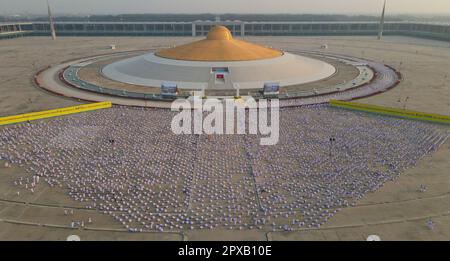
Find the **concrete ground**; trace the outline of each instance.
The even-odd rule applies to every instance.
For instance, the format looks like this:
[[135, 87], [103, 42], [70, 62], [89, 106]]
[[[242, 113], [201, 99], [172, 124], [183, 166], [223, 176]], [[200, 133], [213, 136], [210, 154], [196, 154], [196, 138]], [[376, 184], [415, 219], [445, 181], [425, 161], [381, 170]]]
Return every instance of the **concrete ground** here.
[[[0, 240], [64, 240], [68, 235], [77, 234], [84, 240], [288, 240], [364, 240], [369, 234], [377, 234], [384, 240], [450, 240], [450, 142], [448, 141], [443, 147], [431, 156], [423, 158], [416, 167], [408, 170], [395, 182], [387, 183], [379, 192], [368, 195], [355, 206], [344, 209], [320, 229], [291, 232], [229, 231], [186, 231], [180, 234], [162, 233], [128, 233], [109, 216], [87, 209], [83, 205], [69, 198], [62, 189], [42, 186], [35, 193], [17, 196], [11, 183], [19, 177], [26, 176], [23, 170], [4, 166], [4, 162], [0, 160]], [[328, 52], [351, 55], [381, 61], [400, 70], [405, 80], [397, 87], [386, 93], [360, 100], [361, 102], [435, 113], [450, 115], [450, 80], [448, 76], [450, 64], [450, 43], [403, 37], [386, 37], [381, 42], [372, 37], [248, 37], [247, 40], [261, 43], [288, 50], [318, 50], [322, 44], [328, 44]], [[115, 52], [107, 48], [111, 44], [116, 44], [118, 51], [158, 48], [192, 41], [192, 38], [156, 38], [62, 37], [54, 41], [44, 37], [31, 37], [0, 41], [0, 116], [50, 109], [78, 104], [78, 101], [59, 97], [36, 88], [32, 82], [32, 76], [42, 67], [81, 57]], [[88, 220], [88, 216], [95, 221], [82, 230], [69, 228], [72, 221]], [[430, 217], [435, 223], [435, 230], [429, 230], [425, 224]], [[418, 192], [421, 183], [427, 186], [427, 192]], [[64, 215], [64, 209], [74, 210], [74, 215]]]

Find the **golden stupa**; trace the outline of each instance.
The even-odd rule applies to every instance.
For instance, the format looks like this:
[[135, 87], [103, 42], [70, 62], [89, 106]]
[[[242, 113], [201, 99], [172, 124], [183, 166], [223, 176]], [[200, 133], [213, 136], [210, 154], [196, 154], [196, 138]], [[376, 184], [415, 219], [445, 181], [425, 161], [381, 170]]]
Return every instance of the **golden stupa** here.
[[214, 26], [208, 34], [206, 39], [168, 49], [162, 50], [156, 53], [157, 56], [165, 58], [177, 60], [198, 61], [222, 61], [226, 62], [237, 61], [246, 61], [268, 59], [282, 56], [284, 52], [270, 48], [235, 39], [233, 37], [230, 31], [225, 26]]

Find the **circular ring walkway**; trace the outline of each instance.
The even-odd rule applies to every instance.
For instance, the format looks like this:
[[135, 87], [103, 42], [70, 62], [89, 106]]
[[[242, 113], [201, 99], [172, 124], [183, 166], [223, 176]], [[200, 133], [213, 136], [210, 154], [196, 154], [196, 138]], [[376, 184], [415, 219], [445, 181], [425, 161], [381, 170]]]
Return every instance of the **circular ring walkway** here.
[[[78, 59], [47, 68], [38, 72], [35, 76], [35, 83], [43, 89], [63, 96], [82, 100], [93, 101], [100, 101], [109, 100], [114, 104], [131, 106], [148, 107], [170, 108], [172, 99], [163, 98], [159, 93], [138, 92], [111, 88], [94, 84], [83, 79], [78, 75], [79, 70], [91, 64], [114, 58], [117, 59], [123, 56], [133, 54], [133, 52], [118, 53]], [[401, 81], [401, 74], [394, 69], [386, 65], [372, 61], [347, 56], [317, 52], [298, 51], [293, 53], [312, 56], [317, 58], [330, 59], [356, 68], [359, 72], [356, 78], [337, 85], [329, 86], [324, 86], [318, 89], [295, 91], [287, 91], [280, 94], [280, 106], [283, 107], [309, 105], [325, 103], [333, 99], [344, 100], [351, 100], [375, 95], [386, 91], [396, 86]], [[253, 93], [247, 93], [257, 99], [263, 97], [256, 89]], [[181, 98], [190, 96], [190, 93], [184, 93], [179, 96]]]

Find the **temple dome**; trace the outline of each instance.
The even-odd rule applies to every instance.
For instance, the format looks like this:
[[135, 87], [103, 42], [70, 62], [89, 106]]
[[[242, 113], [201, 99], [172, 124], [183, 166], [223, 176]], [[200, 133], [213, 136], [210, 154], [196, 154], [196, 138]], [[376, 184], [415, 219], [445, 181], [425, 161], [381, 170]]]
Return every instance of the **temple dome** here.
[[207, 36], [207, 40], [231, 40], [233, 39], [232, 34], [229, 29], [224, 26], [216, 26], [211, 30], [210, 30]]
[[217, 61], [229, 62], [236, 61], [246, 61], [268, 59], [279, 57], [284, 53], [278, 50], [240, 40], [234, 39], [230, 31], [225, 26], [215, 26], [209, 32], [206, 39], [168, 49], [160, 50], [154, 54], [160, 57], [175, 60], [196, 61], [206, 61], [210, 62]]

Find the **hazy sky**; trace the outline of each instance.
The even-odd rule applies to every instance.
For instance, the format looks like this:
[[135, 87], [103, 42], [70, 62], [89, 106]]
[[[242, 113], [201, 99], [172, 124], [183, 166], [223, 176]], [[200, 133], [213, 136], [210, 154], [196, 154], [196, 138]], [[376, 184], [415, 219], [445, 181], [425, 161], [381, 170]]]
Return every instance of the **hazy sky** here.
[[[50, 0], [53, 11], [56, 15], [61, 14], [106, 14], [129, 13], [321, 13], [325, 14], [336, 13], [348, 13], [352, 14], [359, 13], [364, 14], [379, 13], [383, 0]], [[388, 0], [388, 9], [389, 13], [424, 13], [428, 14], [435, 13], [445, 13], [450, 14], [450, 0]], [[45, 14], [46, 10], [45, 0], [0, 0], [0, 14], [13, 14], [18, 13], [41, 14]]]

